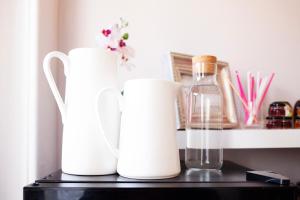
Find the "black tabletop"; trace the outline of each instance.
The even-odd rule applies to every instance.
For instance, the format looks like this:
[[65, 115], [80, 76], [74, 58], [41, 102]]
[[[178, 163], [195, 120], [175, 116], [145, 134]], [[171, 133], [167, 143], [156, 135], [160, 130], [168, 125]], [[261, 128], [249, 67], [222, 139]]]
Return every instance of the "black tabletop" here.
[[267, 183], [251, 181], [247, 181], [245, 172], [251, 169], [238, 165], [229, 161], [225, 161], [222, 169], [220, 172], [192, 170], [187, 170], [183, 164], [180, 175], [174, 178], [157, 180], [144, 180], [130, 179], [122, 177], [117, 174], [102, 176], [81, 176], [66, 174], [59, 170], [43, 178], [38, 180], [34, 183], [24, 187], [24, 200], [87, 200], [110, 199], [128, 199], [133, 200], [138, 199], [149, 200], [156, 199], [154, 200], [168, 199], [172, 197], [172, 200], [183, 199], [193, 199], [196, 195], [202, 199], [219, 200], [238, 200], [242, 199], [271, 200], [277, 199], [288, 200], [295, 200], [297, 195], [297, 187], [292, 184], [289, 186], [283, 186]]
[[166, 179], [153, 180], [153, 179], [149, 180], [145, 180], [129, 179], [118, 175], [118, 174], [99, 176], [84, 176], [72, 175], [64, 173], [60, 170], [53, 173], [43, 178], [36, 181], [36, 183], [202, 183], [206, 182], [209, 183], [216, 182], [222, 183], [231, 182], [231, 183], [238, 182], [236, 183], [246, 182], [246, 178], [245, 171], [249, 170], [251, 169], [241, 166], [229, 161], [225, 161], [223, 167], [221, 171], [207, 171], [191, 170], [187, 170], [184, 166], [184, 164], [181, 165], [182, 169], [180, 175], [174, 178]]

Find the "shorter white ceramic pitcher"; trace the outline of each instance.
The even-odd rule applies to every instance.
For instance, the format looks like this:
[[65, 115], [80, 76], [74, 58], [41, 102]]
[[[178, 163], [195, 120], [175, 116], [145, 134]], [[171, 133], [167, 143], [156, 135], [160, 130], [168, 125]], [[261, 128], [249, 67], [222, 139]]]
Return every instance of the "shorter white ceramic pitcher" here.
[[144, 79], [128, 80], [124, 86], [124, 96], [122, 96], [118, 90], [114, 88], [105, 88], [99, 91], [97, 98], [96, 107], [101, 106], [101, 99], [107, 95], [114, 94], [118, 100], [120, 109], [122, 113], [121, 120], [121, 126], [119, 144], [119, 150], [106, 136], [110, 134], [104, 130], [102, 121], [99, 116], [99, 126], [101, 131], [104, 135], [105, 140], [113, 153], [118, 158], [117, 171], [120, 175], [128, 178], [143, 179], [157, 179], [170, 178], [176, 176], [180, 173], [180, 166], [179, 151], [177, 146], [176, 133], [175, 110], [175, 100], [180, 87], [178, 83], [164, 80]]

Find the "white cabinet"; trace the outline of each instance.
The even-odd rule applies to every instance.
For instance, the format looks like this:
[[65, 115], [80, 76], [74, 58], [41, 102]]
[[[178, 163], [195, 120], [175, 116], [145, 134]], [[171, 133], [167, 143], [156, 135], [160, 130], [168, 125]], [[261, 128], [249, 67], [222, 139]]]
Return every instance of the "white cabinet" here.
[[[251, 149], [274, 148], [300, 148], [300, 129], [241, 129], [233, 129], [231, 130], [223, 130], [222, 135], [223, 141], [223, 145], [224, 149]], [[177, 134], [178, 144], [180, 149], [184, 149], [185, 147], [186, 138], [185, 131], [178, 131]]]

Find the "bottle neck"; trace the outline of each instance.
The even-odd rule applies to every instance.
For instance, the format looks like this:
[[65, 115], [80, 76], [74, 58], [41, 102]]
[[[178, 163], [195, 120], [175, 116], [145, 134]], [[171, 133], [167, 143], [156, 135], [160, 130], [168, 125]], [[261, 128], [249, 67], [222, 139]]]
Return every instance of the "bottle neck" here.
[[217, 84], [216, 77], [217, 69], [217, 65], [218, 64], [214, 63], [197, 62], [193, 63], [193, 80], [194, 84]]
[[212, 74], [198, 73], [193, 73], [193, 80], [194, 84], [209, 85], [216, 85], [217, 83], [216, 78], [216, 74]]

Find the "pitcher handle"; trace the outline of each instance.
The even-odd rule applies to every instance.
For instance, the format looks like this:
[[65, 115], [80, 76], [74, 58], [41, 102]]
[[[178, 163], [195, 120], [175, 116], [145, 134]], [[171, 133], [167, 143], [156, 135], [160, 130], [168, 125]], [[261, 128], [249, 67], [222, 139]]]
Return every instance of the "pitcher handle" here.
[[59, 92], [56, 84], [51, 71], [51, 67], [50, 63], [52, 59], [53, 58], [57, 58], [62, 61], [64, 68], [64, 73], [66, 77], [68, 77], [69, 71], [69, 60], [68, 56], [61, 52], [55, 51], [48, 53], [45, 57], [43, 61], [43, 67], [45, 75], [50, 87], [58, 106], [62, 117], [62, 121], [63, 125], [66, 119], [66, 106]]
[[120, 92], [120, 91], [116, 89], [111, 87], [101, 89], [97, 94], [96, 97], [95, 107], [97, 118], [100, 131], [104, 138], [105, 143], [106, 143], [113, 155], [117, 158], [119, 157], [119, 149], [115, 147], [112, 144], [108, 139], [104, 130], [102, 121], [100, 117], [99, 106], [99, 100], [102, 95], [106, 92], [111, 92], [117, 97], [120, 111], [121, 113], [123, 109], [123, 97]]

